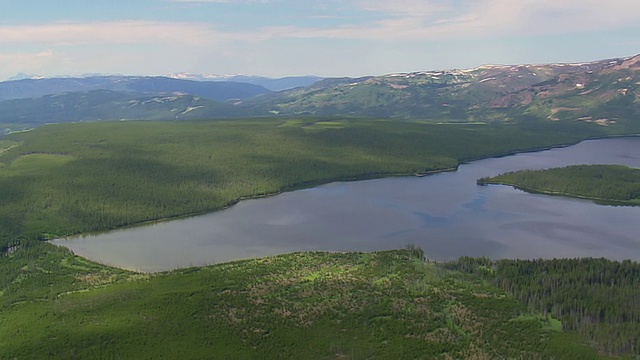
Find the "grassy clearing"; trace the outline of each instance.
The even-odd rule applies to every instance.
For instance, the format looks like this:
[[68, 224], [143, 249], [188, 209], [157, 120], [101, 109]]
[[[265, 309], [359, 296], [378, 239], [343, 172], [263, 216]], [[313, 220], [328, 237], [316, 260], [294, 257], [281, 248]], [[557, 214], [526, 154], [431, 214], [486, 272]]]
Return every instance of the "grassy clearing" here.
[[20, 145], [20, 143], [18, 142], [7, 140], [0, 140], [0, 156], [5, 152], [16, 146]]
[[20, 156], [12, 161], [0, 174], [0, 176], [9, 177], [33, 174], [39, 174], [44, 171], [49, 171], [55, 168], [60, 167], [74, 159], [73, 156], [66, 155], [44, 154], [30, 154]]
[[521, 315], [517, 317], [509, 320], [510, 321], [522, 321], [526, 322], [533, 321], [538, 321], [546, 329], [559, 332], [563, 331], [562, 323], [561, 321], [550, 316], [534, 315]]

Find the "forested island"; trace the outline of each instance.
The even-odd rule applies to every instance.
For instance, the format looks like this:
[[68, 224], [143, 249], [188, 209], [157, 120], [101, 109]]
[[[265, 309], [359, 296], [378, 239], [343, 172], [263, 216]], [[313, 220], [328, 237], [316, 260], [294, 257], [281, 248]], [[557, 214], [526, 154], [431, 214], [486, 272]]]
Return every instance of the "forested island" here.
[[495, 177], [478, 179], [478, 184], [484, 185], [489, 184], [496, 184], [509, 185], [519, 189], [531, 192], [582, 198], [589, 199], [601, 204], [630, 205], [636, 206], [640, 205], [640, 169], [617, 165], [576, 165], [560, 168], [537, 170], [529, 170], [505, 173]]

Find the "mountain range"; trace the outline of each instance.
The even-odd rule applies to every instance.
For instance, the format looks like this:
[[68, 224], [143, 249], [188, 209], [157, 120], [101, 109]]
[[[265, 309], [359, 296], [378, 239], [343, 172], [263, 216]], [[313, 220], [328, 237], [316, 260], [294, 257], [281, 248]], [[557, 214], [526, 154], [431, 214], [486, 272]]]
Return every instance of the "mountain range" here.
[[8, 81], [0, 84], [0, 124], [18, 124], [23, 127], [52, 122], [133, 119], [177, 120], [182, 119], [263, 116], [347, 116], [467, 122], [522, 121], [533, 119], [552, 121], [583, 121], [605, 126], [635, 126], [640, 110], [640, 54], [632, 57], [603, 60], [581, 64], [487, 65], [472, 69], [402, 73], [354, 78], [328, 78], [320, 80], [310, 77], [280, 79], [282, 85], [288, 81], [305, 81], [310, 84], [280, 91], [271, 91], [262, 85], [253, 84], [228, 81], [209, 81], [215, 79], [186, 74], [172, 74], [183, 78], [110, 76]]
[[489, 65], [467, 70], [431, 71], [395, 74], [358, 78], [329, 79], [321, 81], [309, 87], [268, 94], [248, 99], [249, 106], [263, 106], [264, 110], [283, 115], [351, 115], [381, 117], [415, 118], [451, 120], [490, 120], [489, 114], [494, 110], [518, 109], [527, 114], [555, 119], [559, 116], [581, 118], [595, 111], [601, 115], [601, 106], [623, 103], [637, 106], [638, 93], [637, 89], [640, 78], [640, 55], [630, 58], [607, 60], [581, 64], [519, 65], [515, 66]]
[[28, 79], [0, 82], [0, 100], [6, 100], [38, 97], [42, 96], [76, 92], [85, 92], [95, 90], [106, 90], [126, 92], [136, 92], [146, 94], [188, 94], [221, 101], [244, 98], [268, 92], [269, 90], [259, 85], [226, 81], [214, 82], [205, 82], [170, 78], [166, 77], [122, 76], [92, 76], [79, 78], [62, 78]]
[[281, 91], [299, 87], [309, 86], [323, 79], [322, 77], [314, 76], [291, 76], [280, 78], [271, 78], [258, 76], [242, 75], [215, 75], [203, 74], [181, 73], [172, 73], [165, 76], [172, 78], [199, 81], [223, 81], [245, 83], [262, 86], [272, 91]]

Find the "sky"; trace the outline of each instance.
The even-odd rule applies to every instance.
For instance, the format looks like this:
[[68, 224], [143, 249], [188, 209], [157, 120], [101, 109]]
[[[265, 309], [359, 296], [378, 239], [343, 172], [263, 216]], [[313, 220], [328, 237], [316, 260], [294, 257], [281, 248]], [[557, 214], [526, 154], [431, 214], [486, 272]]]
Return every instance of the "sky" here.
[[0, 0], [0, 81], [9, 78], [20, 72], [45, 76], [68, 76], [92, 73], [135, 75], [159, 75], [182, 72], [205, 74], [241, 74], [277, 77], [298, 75], [347, 76], [379, 75], [400, 72], [471, 68], [486, 64], [521, 64], [563, 62], [581, 62], [640, 54], [640, 0], [276, 0]]

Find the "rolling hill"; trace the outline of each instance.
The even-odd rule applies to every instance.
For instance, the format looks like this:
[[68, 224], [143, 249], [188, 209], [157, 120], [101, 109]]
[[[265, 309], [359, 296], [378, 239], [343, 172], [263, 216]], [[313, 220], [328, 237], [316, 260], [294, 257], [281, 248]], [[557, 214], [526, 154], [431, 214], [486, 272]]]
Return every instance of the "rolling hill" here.
[[87, 121], [144, 119], [149, 120], [172, 120], [205, 118], [213, 118], [230, 114], [233, 106], [223, 102], [207, 99], [192, 95], [146, 95], [142, 93], [104, 90], [92, 90], [94, 91], [66, 93], [58, 95], [48, 95], [37, 98], [8, 100], [0, 103], [0, 123], [30, 127], [50, 123], [79, 122]]
[[531, 120], [548, 121], [582, 121], [621, 129], [626, 132], [640, 132], [640, 124], [637, 120], [640, 109], [640, 55], [632, 57], [577, 64], [507, 65], [488, 65], [465, 70], [428, 71], [356, 78], [328, 78], [306, 86], [272, 93], [262, 86], [232, 82], [194, 81], [161, 77], [94, 77], [79, 79], [49, 79], [12, 81], [0, 83], [0, 123], [7, 131], [32, 127], [43, 123], [124, 119], [143, 119], [168, 120], [206, 118], [240, 118], [258, 116], [343, 116], [457, 122], [518, 122]]
[[[519, 65], [515, 66], [489, 65], [467, 70], [433, 71], [394, 74], [353, 79], [349, 78], [323, 80], [309, 87], [258, 96], [247, 100], [244, 106], [262, 107], [264, 111], [282, 115], [352, 115], [378, 117], [433, 119], [468, 121], [490, 121], [498, 116], [514, 119], [524, 115], [551, 119], [578, 119], [608, 125], [620, 118], [634, 117], [638, 110], [638, 86], [640, 82], [640, 55], [630, 58], [596, 61], [591, 63], [573, 64]], [[606, 120], [596, 121], [606, 115]]]
[[75, 92], [86, 92], [96, 90], [103, 90], [133, 92], [148, 94], [189, 94], [205, 98], [222, 101], [245, 98], [268, 92], [270, 91], [259, 85], [227, 81], [207, 82], [161, 77], [129, 76], [93, 76], [95, 77], [70, 78], [25, 79], [21, 80], [0, 82], [0, 100], [4, 100], [41, 97], [47, 95], [52, 95]]

